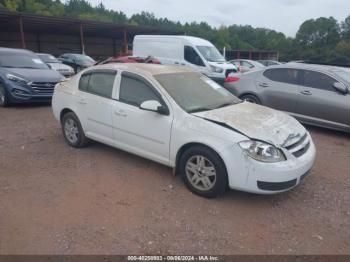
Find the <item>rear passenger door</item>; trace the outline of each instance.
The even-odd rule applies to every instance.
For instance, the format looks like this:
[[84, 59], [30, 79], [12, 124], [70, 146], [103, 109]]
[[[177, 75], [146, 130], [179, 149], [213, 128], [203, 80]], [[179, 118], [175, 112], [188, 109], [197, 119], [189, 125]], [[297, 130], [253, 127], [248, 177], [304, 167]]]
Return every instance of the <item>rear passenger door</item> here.
[[264, 105], [280, 110], [288, 112], [295, 112], [298, 94], [300, 78], [299, 74], [299, 70], [291, 68], [276, 68], [272, 69], [268, 69], [260, 72], [260, 75], [258, 76], [256, 84], [263, 104]]
[[113, 103], [112, 96], [114, 89], [117, 72], [114, 70], [94, 70], [84, 73], [81, 77], [79, 83], [79, 88], [77, 100], [78, 115], [82, 123], [85, 132], [87, 136], [96, 140], [110, 144], [113, 144], [112, 110]]
[[315, 121], [320, 120], [324, 120], [334, 122], [343, 125], [350, 125], [349, 108], [349, 103], [350, 99], [349, 94], [345, 95], [337, 91], [333, 86], [338, 80], [322, 72], [310, 70], [302, 70], [302, 85], [299, 91], [297, 103], [297, 113], [309, 117], [314, 118]]

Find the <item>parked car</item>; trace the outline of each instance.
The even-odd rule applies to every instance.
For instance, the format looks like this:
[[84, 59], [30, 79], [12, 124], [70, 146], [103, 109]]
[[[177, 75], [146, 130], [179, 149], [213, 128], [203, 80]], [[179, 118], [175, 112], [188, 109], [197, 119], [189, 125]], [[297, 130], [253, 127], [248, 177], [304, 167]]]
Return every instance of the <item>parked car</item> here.
[[283, 64], [279, 62], [274, 60], [257, 60], [257, 62], [258, 62], [264, 65], [265, 66], [269, 66], [279, 65]]
[[36, 102], [46, 102], [51, 101], [52, 96], [55, 85], [63, 79], [64, 77], [56, 71], [51, 69], [44, 63], [41, 60], [36, 54], [28, 50], [5, 48], [0, 48], [0, 106], [5, 107], [11, 104], [17, 103]]
[[192, 192], [205, 197], [213, 197], [223, 192], [227, 187], [255, 193], [268, 194], [286, 191], [298, 185], [311, 169], [315, 159], [315, 148], [311, 137], [302, 125], [292, 117], [281, 112], [258, 105], [241, 101], [215, 82], [200, 73], [184, 68], [147, 64], [109, 64], [93, 67], [58, 85], [55, 90], [52, 105], [55, 118], [61, 123], [63, 134], [68, 144], [73, 147], [83, 147], [91, 139], [119, 148], [174, 168], [175, 172], [182, 175], [186, 185]]
[[240, 72], [243, 73], [255, 70], [257, 70], [261, 69], [265, 67], [264, 65], [256, 61], [244, 59], [235, 59], [228, 62], [233, 64], [237, 67], [238, 67]]
[[157, 58], [163, 65], [172, 65], [188, 67], [201, 73], [222, 84], [227, 76], [232, 73], [237, 72], [237, 68], [230, 63], [227, 63], [225, 59], [216, 48], [213, 44], [206, 40], [200, 38], [188, 36], [160, 35], [138, 35], [134, 37], [133, 46], [133, 55], [143, 57], [151, 56]]
[[150, 56], [146, 57], [142, 57], [126, 56], [117, 56], [115, 57], [111, 57], [103, 61], [97, 63], [97, 65], [99, 65], [111, 63], [142, 63], [157, 64], [161, 64], [159, 60], [155, 58]]
[[62, 54], [58, 59], [64, 64], [71, 66], [74, 70], [76, 74], [77, 73], [84, 69], [89, 67], [95, 64], [97, 62], [89, 56], [83, 54], [65, 53], [67, 54]]
[[57, 71], [64, 76], [68, 78], [75, 74], [74, 69], [70, 66], [64, 64], [55, 57], [53, 55], [49, 54], [41, 53], [37, 53], [37, 54], [41, 60], [45, 63], [52, 69]]
[[270, 67], [266, 69], [245, 74], [235, 78], [228, 79], [225, 84], [225, 88], [235, 95], [250, 102], [260, 104], [290, 113], [302, 122], [308, 124], [319, 126], [350, 132], [350, 70], [344, 68], [294, 63], [289, 63], [284, 65]]

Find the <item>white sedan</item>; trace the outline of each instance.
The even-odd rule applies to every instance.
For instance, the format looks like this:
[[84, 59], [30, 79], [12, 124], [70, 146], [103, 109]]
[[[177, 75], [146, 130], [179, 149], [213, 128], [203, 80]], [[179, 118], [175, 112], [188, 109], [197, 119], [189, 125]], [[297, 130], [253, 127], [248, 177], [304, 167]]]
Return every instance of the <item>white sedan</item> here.
[[73, 147], [84, 147], [89, 139], [98, 141], [172, 167], [177, 174], [181, 174], [187, 187], [193, 192], [203, 197], [214, 197], [230, 188], [254, 193], [269, 194], [286, 191], [298, 185], [309, 172], [315, 162], [315, 148], [311, 136], [298, 121], [284, 113], [258, 105], [242, 101], [208, 78], [198, 73], [185, 68], [146, 64], [108, 64], [89, 68], [70, 79], [57, 85], [54, 94], [52, 104], [54, 115], [62, 125], [63, 134], [68, 144]]

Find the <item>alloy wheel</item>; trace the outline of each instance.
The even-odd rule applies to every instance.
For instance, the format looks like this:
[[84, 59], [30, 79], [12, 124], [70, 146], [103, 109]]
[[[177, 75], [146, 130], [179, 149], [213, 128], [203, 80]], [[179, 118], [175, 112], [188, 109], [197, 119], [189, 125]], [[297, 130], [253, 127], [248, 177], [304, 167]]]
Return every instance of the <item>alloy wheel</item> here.
[[68, 141], [73, 144], [77, 143], [79, 139], [79, 131], [78, 124], [71, 118], [69, 118], [65, 121], [64, 126], [65, 135]]
[[203, 191], [207, 191], [213, 188], [215, 185], [217, 177], [215, 166], [213, 164], [209, 159], [200, 155], [196, 155], [189, 158], [187, 162], [185, 167], [186, 175], [188, 179], [192, 186], [199, 190]]

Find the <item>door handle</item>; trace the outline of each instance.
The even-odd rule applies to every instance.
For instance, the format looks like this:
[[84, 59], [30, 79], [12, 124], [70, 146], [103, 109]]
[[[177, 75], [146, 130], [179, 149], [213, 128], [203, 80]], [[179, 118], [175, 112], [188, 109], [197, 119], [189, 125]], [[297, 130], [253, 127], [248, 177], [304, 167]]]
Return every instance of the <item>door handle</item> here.
[[114, 111], [114, 114], [117, 116], [123, 117], [127, 117], [127, 115], [124, 110], [116, 110], [118, 111]]
[[270, 86], [266, 83], [259, 83], [259, 86], [263, 87], [267, 87]]
[[81, 99], [77, 102], [82, 105], [86, 105], [87, 103], [85, 99]]
[[180, 63], [179, 62], [175, 62], [174, 64], [179, 65]]
[[299, 93], [302, 93], [300, 94], [307, 95], [311, 95], [313, 94], [309, 91], [305, 90]]

